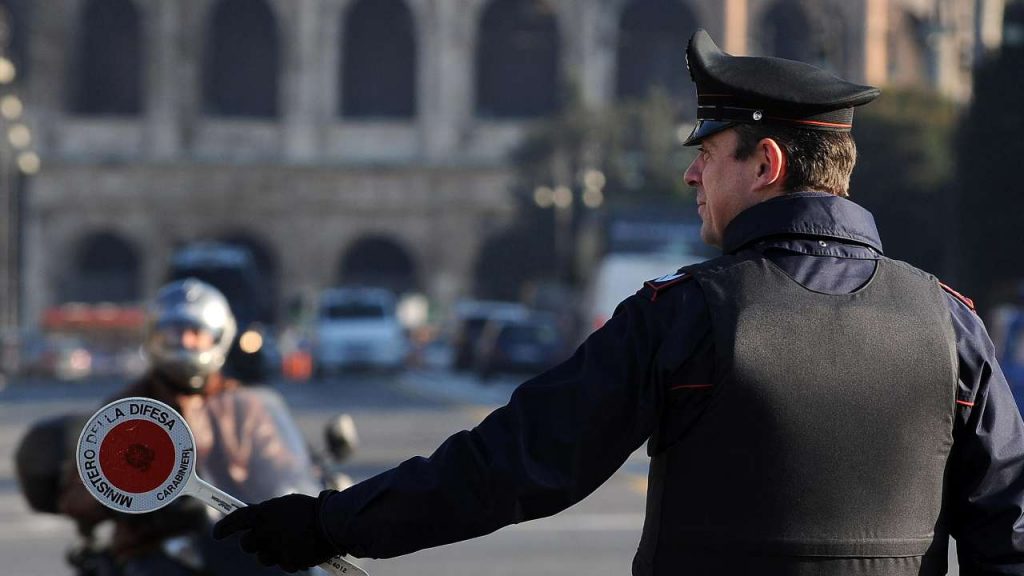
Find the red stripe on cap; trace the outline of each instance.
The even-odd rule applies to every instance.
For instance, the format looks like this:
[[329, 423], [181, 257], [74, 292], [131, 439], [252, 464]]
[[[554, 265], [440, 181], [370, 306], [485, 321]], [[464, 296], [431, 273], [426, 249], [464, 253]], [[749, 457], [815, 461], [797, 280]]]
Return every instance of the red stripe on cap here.
[[839, 123], [810, 120], [803, 120], [775, 117], [766, 117], [766, 119], [788, 122], [799, 124], [845, 129], [851, 129], [853, 124], [845, 123]]

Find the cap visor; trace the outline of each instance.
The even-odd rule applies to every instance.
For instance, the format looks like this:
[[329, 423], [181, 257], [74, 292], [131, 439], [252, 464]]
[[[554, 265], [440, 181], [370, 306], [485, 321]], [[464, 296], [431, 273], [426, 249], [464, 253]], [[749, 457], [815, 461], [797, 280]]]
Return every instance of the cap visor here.
[[699, 144], [702, 139], [733, 126], [733, 122], [720, 121], [714, 120], [698, 120], [696, 126], [687, 139], [683, 143], [684, 146], [693, 146]]

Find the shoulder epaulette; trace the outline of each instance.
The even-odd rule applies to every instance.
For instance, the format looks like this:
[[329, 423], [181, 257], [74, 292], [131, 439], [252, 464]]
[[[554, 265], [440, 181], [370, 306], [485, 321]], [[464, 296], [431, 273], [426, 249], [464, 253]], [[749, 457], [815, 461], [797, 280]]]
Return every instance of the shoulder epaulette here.
[[657, 297], [671, 287], [691, 279], [694, 276], [688, 271], [682, 269], [674, 273], [670, 274], [651, 280], [645, 282], [643, 286], [637, 293], [647, 298], [652, 302], [656, 301]]
[[971, 298], [967, 297], [945, 284], [940, 281], [939, 284], [944, 290], [966, 306], [972, 311], [976, 311], [974, 302]]

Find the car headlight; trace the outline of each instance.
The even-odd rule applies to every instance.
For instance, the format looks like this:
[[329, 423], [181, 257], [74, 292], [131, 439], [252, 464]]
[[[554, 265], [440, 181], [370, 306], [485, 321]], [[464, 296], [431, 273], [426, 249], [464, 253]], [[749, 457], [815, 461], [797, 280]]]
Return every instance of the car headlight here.
[[250, 329], [244, 332], [240, 337], [239, 342], [239, 346], [242, 351], [248, 354], [254, 354], [258, 352], [262, 349], [264, 341], [262, 336], [258, 331]]

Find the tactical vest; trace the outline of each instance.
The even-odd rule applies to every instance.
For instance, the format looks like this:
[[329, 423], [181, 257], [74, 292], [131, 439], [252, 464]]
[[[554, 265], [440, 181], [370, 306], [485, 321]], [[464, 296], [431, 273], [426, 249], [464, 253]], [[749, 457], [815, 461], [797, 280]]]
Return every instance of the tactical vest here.
[[711, 388], [671, 392], [711, 395], [704, 413], [688, 433], [653, 456], [649, 480], [647, 513], [642, 539], [632, 568], [635, 575], [730, 575], [877, 574], [894, 575], [945, 574], [948, 536], [941, 520], [944, 474], [951, 446], [958, 364], [950, 314], [937, 280], [908, 265], [882, 257], [871, 280], [855, 293], [836, 295], [817, 293], [802, 286], [761, 255], [716, 259], [692, 272], [705, 296], [711, 319], [715, 352], [715, 374]]

